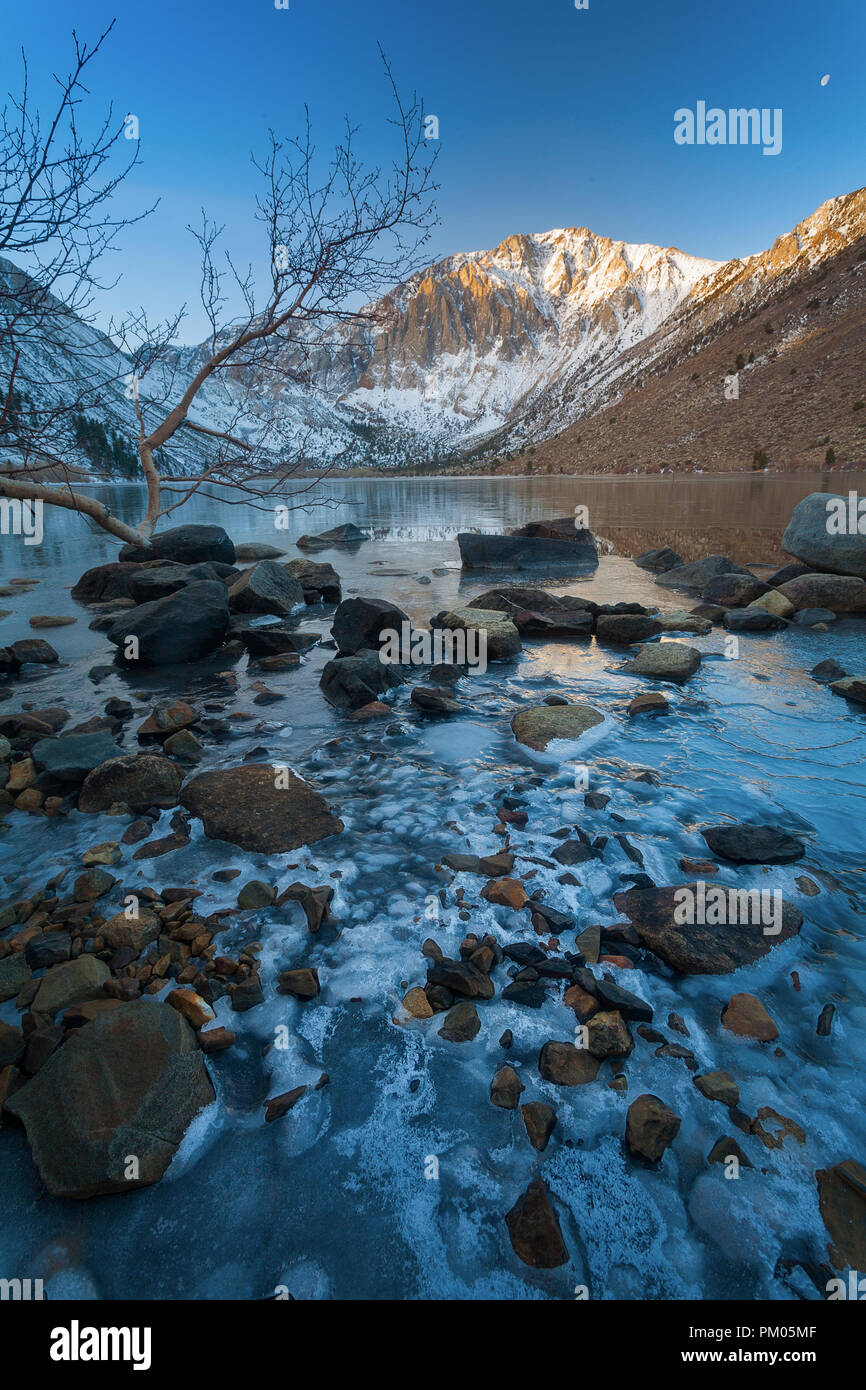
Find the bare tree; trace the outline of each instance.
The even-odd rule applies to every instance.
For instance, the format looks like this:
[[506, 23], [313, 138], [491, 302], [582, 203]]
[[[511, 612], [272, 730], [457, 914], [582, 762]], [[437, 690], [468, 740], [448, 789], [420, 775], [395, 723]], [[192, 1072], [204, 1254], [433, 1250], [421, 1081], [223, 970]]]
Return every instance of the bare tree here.
[[[434, 224], [434, 158], [426, 141], [423, 107], [415, 95], [408, 104], [401, 99], [389, 65], [381, 55], [393, 99], [396, 149], [390, 168], [366, 165], [356, 153], [357, 128], [349, 123], [331, 158], [322, 164], [312, 141], [309, 111], [301, 138], [282, 140], [270, 131], [265, 156], [252, 160], [262, 186], [254, 210], [269, 268], [259, 289], [253, 268], [239, 269], [229, 251], [220, 251], [223, 230], [203, 213], [199, 228], [188, 228], [198, 244], [201, 264], [200, 300], [210, 329], [204, 345], [192, 352], [175, 345], [187, 306], [167, 321], [153, 324], [144, 308], [111, 328], [111, 335], [128, 359], [140, 468], [148, 492], [145, 510], [138, 528], [129, 527], [68, 486], [60, 489], [0, 474], [0, 493], [78, 508], [113, 535], [145, 547], [159, 522], [207, 486], [219, 486], [222, 500], [265, 508], [285, 494], [287, 484], [309, 462], [279, 401], [281, 387], [304, 376], [303, 360], [340, 332], [375, 319], [375, 309], [351, 308], [348, 303], [369, 302], [412, 270]], [[165, 479], [159, 453], [171, 443], [173, 472], [182, 470], [183, 482]], [[192, 420], [189, 413], [206, 387], [208, 422]], [[253, 401], [248, 382], [258, 383]]]
[[99, 263], [123, 229], [139, 219], [112, 216], [111, 198], [138, 160], [139, 143], [123, 140], [127, 120], [116, 120], [112, 107], [84, 129], [81, 109], [88, 95], [87, 73], [113, 29], [113, 22], [91, 46], [73, 33], [73, 59], [69, 73], [54, 76], [57, 95], [46, 119], [34, 107], [26, 58], [22, 53], [23, 74], [20, 95], [9, 97], [0, 114], [0, 447], [18, 462], [0, 476], [0, 492], [17, 497], [40, 497], [41, 486], [32, 480], [50, 468], [65, 478], [66, 487], [51, 489], [51, 501], [83, 511], [102, 524], [105, 509], [92, 498], [73, 499], [68, 483], [67, 459], [71, 422], [100, 404], [107, 380], [123, 371], [123, 359], [108, 338], [96, 332], [82, 332], [82, 325], [92, 322], [94, 297], [109, 286], [99, 278]]

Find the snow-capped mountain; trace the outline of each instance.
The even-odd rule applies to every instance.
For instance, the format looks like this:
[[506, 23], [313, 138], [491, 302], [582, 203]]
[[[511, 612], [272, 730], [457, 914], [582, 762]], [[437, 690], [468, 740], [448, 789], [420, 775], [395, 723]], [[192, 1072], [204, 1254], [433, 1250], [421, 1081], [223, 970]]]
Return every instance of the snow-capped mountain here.
[[[242, 409], [250, 435], [275, 407], [285, 439], [311, 462], [397, 468], [409, 465], [476, 466], [490, 460], [522, 459], [530, 447], [562, 468], [606, 466], [611, 441], [602, 441], [589, 460], [558, 452], [550, 441], [569, 439], [625, 397], [658, 379], [765, 308], [837, 267], [866, 234], [866, 189], [827, 202], [767, 250], [746, 258], [714, 263], [671, 248], [609, 240], [582, 227], [509, 237], [493, 250], [451, 255], [397, 286], [352, 323], [298, 334], [298, 340], [280, 345], [264, 372], [238, 366], [224, 384], [207, 384], [195, 401], [192, 418], [213, 427], [225, 426]], [[116, 385], [94, 407], [110, 427], [134, 436], [131, 408], [122, 388], [127, 362], [101, 334], [66, 319], [59, 330], [76, 339], [70, 363], [85, 350], [116, 354]], [[205, 346], [177, 350], [168, 376], [144, 381], [143, 393], [179, 392], [206, 353]], [[186, 437], [176, 468], [194, 468], [203, 439]], [[30, 373], [45, 377], [58, 345], [52, 343]], [[814, 324], [793, 322], [789, 333], [814, 340]], [[668, 410], [657, 390], [654, 409], [662, 434]], [[762, 343], [747, 365], [759, 365], [772, 346]], [[774, 361], [783, 343], [773, 340]]]

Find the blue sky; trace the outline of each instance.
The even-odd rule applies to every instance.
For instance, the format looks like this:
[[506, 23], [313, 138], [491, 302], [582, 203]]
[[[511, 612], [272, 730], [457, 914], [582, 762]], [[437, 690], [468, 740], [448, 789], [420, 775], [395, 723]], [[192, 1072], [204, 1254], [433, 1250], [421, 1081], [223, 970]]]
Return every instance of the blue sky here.
[[[859, 0], [731, 0], [715, 5], [697, 0], [593, 0], [580, 12], [570, 0], [290, 0], [288, 11], [276, 10], [272, 0], [155, 0], [118, 6], [117, 0], [45, 0], [32, 7], [6, 5], [0, 33], [0, 87], [18, 87], [18, 49], [26, 47], [37, 92], [52, 68], [67, 66], [71, 28], [91, 39], [117, 14], [117, 27], [90, 83], [97, 103], [113, 96], [119, 111], [139, 116], [143, 159], [122, 198], [129, 210], [161, 197], [158, 213], [125, 236], [111, 269], [123, 279], [105, 301], [104, 314], [140, 303], [162, 316], [196, 295], [197, 259], [184, 228], [203, 207], [227, 227], [227, 241], [241, 262], [263, 263], [251, 211], [256, 182], [248, 158], [270, 126], [287, 135], [297, 132], [308, 101], [319, 146], [332, 144], [346, 111], [362, 126], [362, 142], [375, 160], [387, 154], [387, 101], [375, 45], [382, 42], [402, 89], [417, 89], [440, 122], [439, 213], [430, 256], [495, 245], [510, 233], [581, 224], [610, 237], [659, 243], [717, 259], [762, 249], [827, 198], [866, 184], [866, 6]], [[703, 100], [710, 106], [782, 108], [784, 145], [778, 157], [765, 157], [759, 147], [682, 147], [673, 141], [674, 110]], [[194, 311], [182, 336], [197, 340], [203, 321]]]

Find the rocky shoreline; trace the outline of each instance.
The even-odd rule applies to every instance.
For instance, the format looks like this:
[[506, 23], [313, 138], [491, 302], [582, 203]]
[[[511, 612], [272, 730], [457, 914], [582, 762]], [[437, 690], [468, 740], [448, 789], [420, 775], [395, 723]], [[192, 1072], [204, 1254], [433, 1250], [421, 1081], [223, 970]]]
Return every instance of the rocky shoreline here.
[[[406, 738], [407, 721], [458, 726], [473, 707], [466, 664], [383, 660], [385, 633], [418, 630], [396, 602], [343, 594], [338, 570], [310, 554], [365, 544], [364, 532], [348, 526], [297, 541], [302, 557], [289, 561], [274, 547], [235, 547], [221, 527], [187, 526], [157, 536], [152, 552], [122, 551], [117, 562], [85, 571], [72, 593], [115, 654], [88, 672], [96, 705], [78, 724], [67, 708], [26, 703], [10, 711], [21, 673], [58, 668], [58, 652], [43, 639], [12, 643], [0, 652], [8, 693], [0, 718], [0, 797], [11, 836], [23, 815], [80, 831], [90, 817], [109, 817], [117, 838], [97, 838], [65, 869], [0, 906], [0, 1004], [15, 1008], [18, 1023], [0, 1022], [0, 1127], [23, 1125], [40, 1178], [53, 1197], [83, 1199], [150, 1186], [163, 1178], [195, 1117], [217, 1101], [220, 1068], [239, 1040], [225, 1016], [253, 1013], [278, 994], [302, 1011], [319, 1008], [328, 984], [308, 957], [272, 959], [260, 939], [234, 940], [236, 924], [260, 927], [300, 908], [311, 943], [335, 930], [338, 879], [301, 881], [290, 863], [270, 878], [242, 877], [233, 906], [202, 912], [203, 888], [191, 880], [142, 884], [135, 868], [208, 839], [255, 857], [288, 856], [342, 836], [348, 812], [266, 747], [236, 763], [229, 757], [238, 662], [248, 661], [261, 707], [287, 698], [280, 686], [323, 640], [303, 623], [309, 613], [329, 616], [334, 654], [321, 669], [321, 695], [345, 723], [339, 741]], [[497, 1042], [503, 1062], [489, 1076], [486, 1104], [514, 1115], [512, 1141], [526, 1155], [525, 1182], [499, 1217], [514, 1255], [528, 1269], [557, 1269], [572, 1260], [561, 1200], [550, 1192], [541, 1155], [575, 1143], [569, 1132], [585, 1091], [606, 1088], [618, 1102], [616, 1130], [629, 1163], [664, 1174], [686, 1118], [665, 1094], [630, 1089], [630, 1067], [642, 1052], [687, 1071], [701, 1122], [719, 1132], [702, 1156], [704, 1166], [763, 1171], [764, 1162], [807, 1142], [806, 1125], [765, 1101], [742, 1108], [740, 1078], [713, 1057], [712, 1038], [689, 1017], [689, 978], [736, 976], [795, 943], [823, 891], [818, 873], [795, 872], [797, 903], [780, 898], [778, 930], [761, 920], [682, 922], [676, 897], [748, 867], [799, 866], [812, 847], [786, 825], [740, 821], [733, 793], [727, 819], [700, 831], [707, 856], [681, 857], [679, 882], [656, 882], [633, 835], [621, 830], [609, 791], [577, 786], [585, 815], [547, 832], [534, 828], [535, 794], [545, 785], [547, 759], [579, 761], [611, 722], [610, 712], [542, 690], [501, 721], [530, 770], [488, 807], [494, 854], [454, 833], [454, 846], [433, 865], [439, 905], [466, 933], [447, 952], [417, 914], [418, 973], [387, 1006], [391, 1027], [422, 1035], [423, 1045], [473, 1053], [492, 1000], [515, 1014]], [[721, 635], [733, 660], [747, 659], [750, 636], [803, 628], [830, 635], [837, 620], [866, 616], [866, 539], [826, 533], [824, 494], [799, 505], [782, 543], [792, 562], [764, 578], [718, 554], [685, 565], [673, 550], [649, 551], [635, 563], [656, 581], [659, 603], [601, 602], [509, 581], [430, 618], [427, 633], [483, 634], [492, 702], [525, 652], [547, 642], [603, 646], [631, 686], [616, 715], [622, 727], [677, 715], [676, 699], [700, 672], [706, 653], [681, 638]], [[801, 1257], [784, 1274], [798, 1293], [866, 1260], [866, 1175], [862, 1153], [842, 1153], [814, 1172], [814, 1200], [828, 1240], [821, 1262]], [[593, 565], [594, 539], [568, 519], [530, 525], [506, 536], [459, 536], [465, 567], [569, 574]], [[765, 1000], [732, 978], [715, 1029], [785, 1060], [784, 1038]], [[611, 897], [612, 924], [588, 921], [574, 909], [574, 893], [612, 851], [628, 865]], [[263, 1099], [261, 1124], [293, 1123], [317, 1091], [354, 1080], [321, 1074]], [[98, 698], [99, 685], [116, 670], [147, 672], [150, 683], [164, 668], [167, 689], [156, 702]], [[812, 669], [813, 680], [857, 710], [866, 702], [866, 664], [849, 672], [829, 656]], [[540, 1018], [554, 1002], [574, 1021], [530, 1052], [514, 1041], [527, 1010]], [[658, 973], [684, 986], [683, 1007], [659, 1018], [652, 997]], [[832, 1044], [837, 1003], [827, 998], [810, 1026]], [[233, 866], [212, 876], [231, 885], [242, 873]], [[193, 689], [206, 666], [209, 696]], [[497, 929], [470, 928], [479, 912]], [[189, 689], [173, 694], [180, 672]]]

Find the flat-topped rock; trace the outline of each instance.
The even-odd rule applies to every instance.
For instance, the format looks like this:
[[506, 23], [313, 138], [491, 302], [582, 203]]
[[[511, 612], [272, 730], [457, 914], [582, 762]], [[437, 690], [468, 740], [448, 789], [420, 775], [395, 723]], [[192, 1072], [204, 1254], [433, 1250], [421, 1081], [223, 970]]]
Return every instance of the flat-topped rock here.
[[520, 633], [514, 623], [501, 612], [468, 606], [439, 614], [435, 622], [437, 627], [454, 631], [466, 631], [475, 630], [486, 634], [487, 660], [504, 660], [518, 654], [522, 648]]
[[267, 853], [281, 853], [314, 843], [343, 830], [343, 823], [330, 812], [323, 797], [290, 769], [260, 764], [246, 764], [241, 766], [210, 770], [192, 778], [182, 787], [182, 805], [202, 820], [207, 838], [227, 841], [249, 851]]
[[650, 643], [642, 646], [636, 656], [620, 669], [626, 672], [651, 678], [682, 683], [694, 675], [701, 665], [701, 654], [697, 649], [676, 641]]
[[544, 752], [550, 743], [559, 739], [575, 740], [592, 728], [604, 722], [604, 715], [588, 705], [568, 705], [556, 706], [540, 705], [518, 711], [512, 718], [511, 727], [517, 741], [539, 752]]
[[716, 911], [709, 906], [722, 899], [711, 898], [716, 885], [703, 885], [705, 910], [701, 910], [700, 884], [692, 883], [673, 886], [632, 889], [615, 894], [614, 901], [617, 911], [625, 912], [644, 946], [681, 974], [726, 974], [760, 959], [772, 949], [800, 931], [803, 919], [798, 909], [785, 900], [781, 900], [781, 919], [778, 932], [768, 935], [761, 919], [760, 890], [737, 890], [718, 886], [725, 901], [723, 921], [715, 922]]

